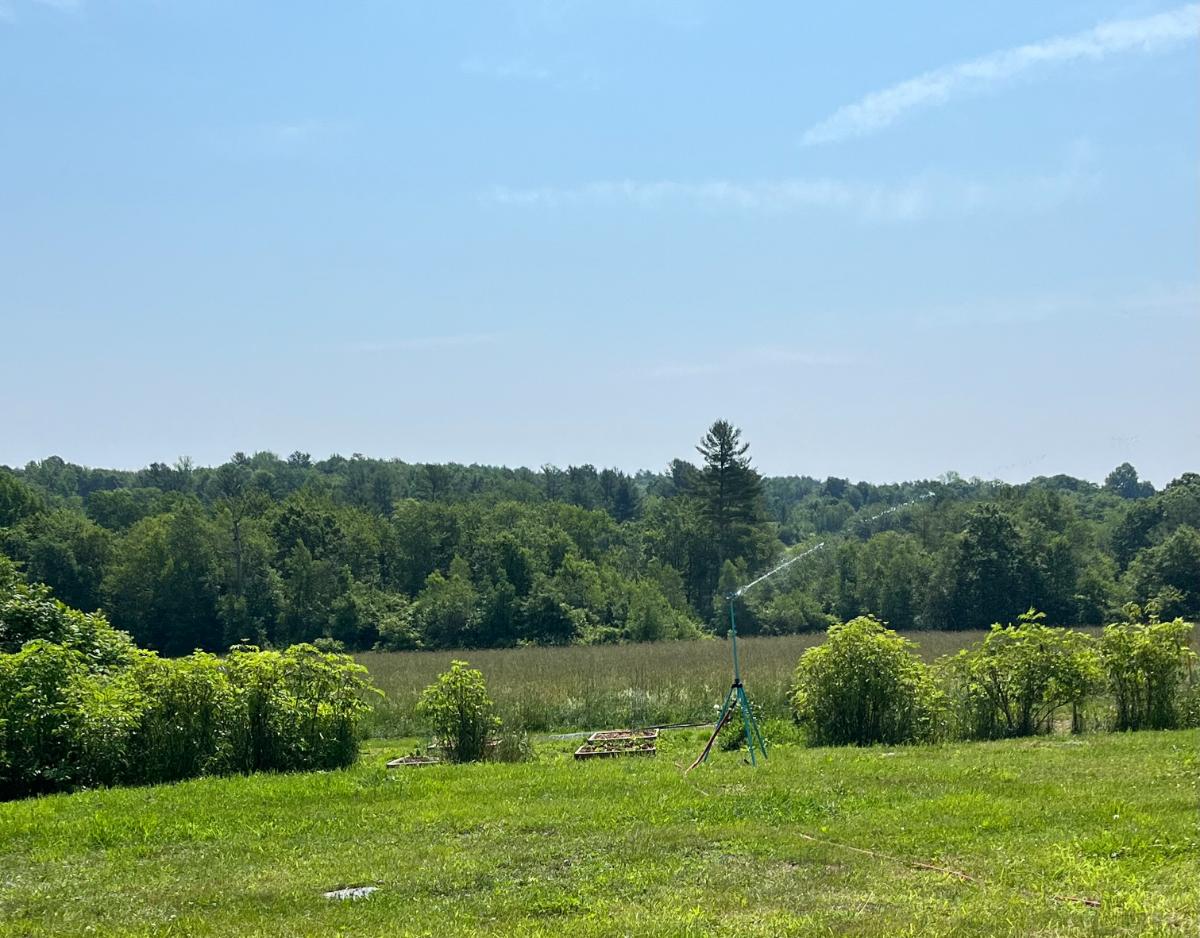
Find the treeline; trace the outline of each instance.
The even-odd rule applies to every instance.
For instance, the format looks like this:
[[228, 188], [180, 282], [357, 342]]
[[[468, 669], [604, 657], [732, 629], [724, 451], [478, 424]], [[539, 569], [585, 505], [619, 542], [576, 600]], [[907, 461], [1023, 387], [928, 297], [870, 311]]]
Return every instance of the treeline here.
[[306, 455], [238, 454], [219, 467], [154, 464], [137, 472], [84, 468], [54, 457], [16, 469], [0, 468], [0, 551], [71, 606], [99, 610], [141, 644], [172, 655], [248, 642], [271, 647], [321, 639], [351, 648], [482, 647], [669, 639], [724, 631], [723, 595], [791, 552], [824, 541], [825, 548], [750, 593], [739, 608], [739, 627], [748, 633], [776, 634], [812, 630], [871, 613], [901, 630], [979, 628], [1037, 607], [1063, 625], [1110, 622], [1125, 602], [1154, 600], [1165, 616], [1200, 616], [1200, 475], [1189, 472], [1158, 493], [1126, 464], [1100, 485], [1060, 475], [1015, 486], [956, 478], [888, 485], [804, 477], [761, 478], [736, 428], [718, 420], [701, 439], [695, 463], [678, 458], [664, 472], [631, 474], [588, 466], [536, 470], [408, 463], [353, 456], [314, 461]]

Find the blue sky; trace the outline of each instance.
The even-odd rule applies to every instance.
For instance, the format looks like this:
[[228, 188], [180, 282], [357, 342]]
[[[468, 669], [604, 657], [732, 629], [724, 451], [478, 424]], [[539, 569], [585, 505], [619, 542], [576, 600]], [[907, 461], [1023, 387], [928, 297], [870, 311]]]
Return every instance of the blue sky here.
[[528, 465], [580, 463], [657, 468], [690, 449], [716, 416], [740, 424], [763, 471], [887, 480], [958, 473], [1015, 480], [1062, 471], [1098, 480], [1125, 459], [1158, 484], [1200, 465], [1200, 7], [1145, 2], [742, 4], [686, 0], [513, 0], [472, 5], [371, 2], [236, 3], [219, 0], [0, 0], [0, 464], [56, 454], [86, 464], [132, 467], [188, 455], [201, 464], [258, 449]]

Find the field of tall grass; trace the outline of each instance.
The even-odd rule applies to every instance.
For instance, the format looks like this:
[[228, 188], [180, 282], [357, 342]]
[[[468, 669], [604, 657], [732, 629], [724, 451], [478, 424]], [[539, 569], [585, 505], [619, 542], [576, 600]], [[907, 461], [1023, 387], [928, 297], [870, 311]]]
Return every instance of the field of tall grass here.
[[[560, 732], [611, 727], [711, 721], [733, 678], [729, 641], [709, 640], [602, 646], [580, 646], [424, 652], [366, 653], [355, 657], [368, 668], [376, 685], [387, 694], [369, 721], [368, 734], [379, 738], [420, 734], [424, 728], [413, 711], [420, 692], [456, 659], [465, 660], [484, 673], [490, 692], [506, 725], [541, 732]], [[824, 640], [824, 632], [789, 636], [739, 638], [743, 682], [751, 699], [766, 719], [789, 715], [788, 696], [796, 664], [802, 652]], [[907, 633], [927, 662], [981, 641], [986, 631], [928, 631]]]

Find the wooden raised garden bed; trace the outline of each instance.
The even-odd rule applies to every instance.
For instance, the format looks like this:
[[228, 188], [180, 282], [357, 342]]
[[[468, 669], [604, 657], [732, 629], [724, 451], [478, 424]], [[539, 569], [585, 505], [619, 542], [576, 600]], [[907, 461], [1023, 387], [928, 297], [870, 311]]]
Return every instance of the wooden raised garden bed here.
[[646, 729], [644, 730], [618, 730], [597, 732], [589, 735], [587, 742], [576, 750], [574, 756], [578, 760], [593, 758], [608, 758], [626, 755], [655, 756], [658, 729]]
[[410, 766], [419, 766], [439, 764], [441, 761], [435, 758], [419, 756], [408, 756], [389, 760], [386, 764], [388, 768], [396, 768]]

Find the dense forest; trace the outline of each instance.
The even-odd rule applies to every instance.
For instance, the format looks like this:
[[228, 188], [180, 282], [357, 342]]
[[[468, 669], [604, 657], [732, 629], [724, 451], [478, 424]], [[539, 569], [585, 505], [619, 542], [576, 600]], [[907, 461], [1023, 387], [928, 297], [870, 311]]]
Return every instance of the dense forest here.
[[694, 460], [675, 459], [663, 472], [627, 473], [585, 465], [540, 470], [411, 463], [354, 456], [314, 461], [306, 454], [238, 453], [221, 467], [198, 467], [186, 459], [133, 471], [86, 468], [53, 457], [18, 468], [0, 467], [0, 549], [31, 582], [45, 582], [69, 606], [103, 611], [140, 643], [168, 654], [224, 649], [242, 640], [273, 646], [324, 639], [352, 649], [470, 647], [656, 640], [724, 632], [723, 595], [791, 553], [822, 543], [824, 547], [740, 600], [739, 627], [749, 634], [810, 631], [869, 612], [899, 629], [967, 629], [1010, 620], [1034, 606], [1057, 625], [1096, 624], [1111, 620], [1125, 601], [1156, 602], [1163, 616], [1200, 617], [1200, 474], [1186, 473], [1158, 492], [1128, 464], [1115, 468], [1102, 485], [1061, 475], [1014, 485], [957, 477], [884, 485], [833, 478], [760, 477], [736, 428], [719, 420], [702, 437]]

